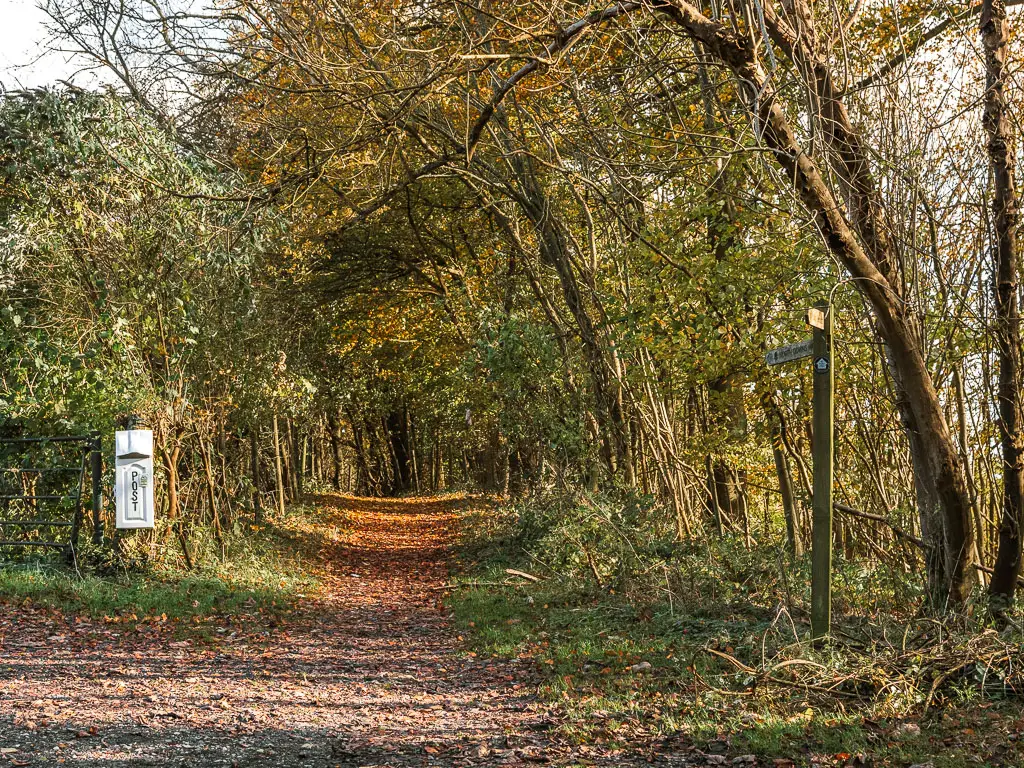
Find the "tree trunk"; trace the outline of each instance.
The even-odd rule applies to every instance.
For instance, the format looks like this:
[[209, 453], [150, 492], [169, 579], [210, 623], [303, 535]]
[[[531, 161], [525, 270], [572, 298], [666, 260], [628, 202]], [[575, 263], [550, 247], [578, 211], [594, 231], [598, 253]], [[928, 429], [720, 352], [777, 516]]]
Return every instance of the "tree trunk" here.
[[[726, 169], [719, 156], [715, 159], [716, 171], [713, 183], [706, 191], [709, 212], [706, 219], [708, 245], [718, 264], [724, 264], [736, 242], [735, 207], [726, 185]], [[709, 382], [708, 412], [711, 420], [725, 428], [731, 440], [741, 438], [746, 431], [746, 416], [743, 398], [742, 382], [736, 374], [726, 374]], [[743, 489], [736, 484], [739, 477], [730, 464], [717, 457], [714, 462], [715, 497], [723, 515], [730, 520], [736, 520]], [[698, 68], [704, 107], [704, 125], [708, 136], [715, 136], [719, 129], [715, 113], [715, 104], [705, 65], [701, 64]]]
[[[708, 404], [709, 415], [712, 421], [725, 427], [731, 440], [741, 439], [746, 430], [746, 416], [741, 383], [733, 376], [723, 376], [711, 382], [708, 386], [709, 393]], [[715, 458], [713, 465], [713, 471], [715, 487], [715, 499], [721, 510], [721, 514], [730, 521], [737, 520], [740, 501], [745, 489], [739, 484], [741, 476], [733, 466], [720, 458]]]
[[180, 511], [179, 492], [178, 494], [179, 487], [178, 462], [180, 454], [180, 446], [175, 445], [173, 449], [165, 454], [167, 458], [166, 468], [167, 476], [168, 512], [168, 517], [171, 522], [176, 521], [179, 517]]
[[259, 526], [263, 523], [263, 510], [261, 501], [260, 486], [259, 464], [258, 433], [255, 428], [251, 431], [250, 438], [250, 463], [251, 479], [253, 488], [252, 493], [252, 498], [254, 521]]
[[335, 491], [341, 491], [342, 447], [342, 430], [341, 421], [337, 412], [333, 412], [328, 415], [330, 434], [332, 461], [332, 485]]
[[439, 433], [435, 431], [431, 456], [432, 460], [432, 487], [434, 491], [439, 491], [443, 486], [443, 458]]
[[[226, 429], [222, 427], [218, 432], [217, 450], [219, 455], [219, 463], [221, 474], [221, 495], [223, 500], [222, 517], [225, 526], [230, 526], [234, 517], [234, 513], [232, 501], [232, 495], [228, 487], [228, 461], [227, 434]], [[237, 438], [233, 437], [232, 442], [237, 444]]]
[[789, 550], [794, 557], [802, 556], [803, 550], [796, 504], [792, 484], [792, 479], [788, 459], [781, 442], [781, 438], [777, 439], [773, 434], [772, 440], [774, 461], [778, 479], [781, 499], [787, 532], [787, 542]]
[[[969, 501], [960, 460], [924, 357], [916, 318], [899, 292], [894, 256], [882, 215], [885, 206], [875, 186], [866, 149], [848, 117], [844, 102], [813, 39], [794, 30], [768, 6], [764, 8], [768, 29], [775, 43], [795, 62], [818, 98], [826, 137], [837, 159], [834, 169], [843, 182], [848, 205], [840, 204], [812, 157], [798, 143], [790, 118], [774, 89], [750, 39], [736, 35], [725, 23], [705, 17], [696, 7], [682, 0], [658, 7], [736, 75], [743, 97], [757, 118], [760, 136], [812, 215], [829, 250], [845, 268], [873, 311], [879, 335], [888, 346], [891, 371], [907, 405], [904, 415], [908, 434], [918, 438], [914, 467], [918, 487], [934, 488], [935, 494], [918, 501], [922, 518], [942, 521], [941, 531], [934, 532], [928, 546], [939, 551], [929, 561], [931, 568], [941, 561], [941, 573], [936, 574], [936, 603], [957, 605], [964, 602], [974, 579], [972, 530]], [[798, 17], [811, 14], [803, 0], [794, 0]]]
[[302, 495], [308, 478], [315, 482], [315, 460], [314, 455], [311, 449], [312, 435], [308, 433], [299, 437], [300, 451], [300, 458], [299, 465], [300, 469], [298, 474], [299, 480], [300, 495]]
[[715, 523], [717, 533], [720, 538], [724, 533], [724, 527], [723, 523], [724, 519], [722, 505], [718, 497], [718, 489], [719, 485], [716, 476], [716, 469], [714, 459], [709, 455], [705, 457], [708, 507], [710, 513]]
[[285, 510], [285, 495], [284, 476], [282, 462], [281, 445], [278, 418], [276, 414], [273, 415], [273, 438], [275, 462], [277, 509], [279, 515], [283, 517]]
[[801, 523], [793, 487], [792, 473], [786, 448], [786, 434], [787, 428], [785, 416], [772, 391], [765, 387], [761, 394], [761, 403], [769, 424], [773, 455], [786, 527], [788, 548], [794, 557], [801, 557], [804, 550], [801, 535]]
[[412, 485], [412, 471], [411, 462], [410, 439], [408, 424], [408, 415], [406, 409], [402, 408], [391, 412], [386, 419], [386, 425], [390, 447], [390, 455], [392, 466], [392, 482], [390, 494], [393, 496], [411, 489]]
[[217, 500], [216, 485], [212, 468], [212, 461], [210, 445], [199, 435], [199, 445], [202, 462], [207, 494], [212, 532], [215, 540], [221, 548], [222, 557], [224, 544], [220, 512]]
[[301, 465], [299, 448], [298, 431], [291, 418], [286, 418], [286, 436], [288, 477], [293, 501], [301, 500], [303, 493], [303, 469]]
[[555, 270], [566, 306], [574, 320], [589, 373], [597, 420], [600, 427], [601, 455], [610, 477], [614, 477], [625, 460], [625, 425], [620, 388], [600, 339], [598, 329], [587, 307], [565, 233], [551, 213], [557, 209], [550, 204], [534, 174], [534, 170], [527, 159], [517, 155], [512, 163], [523, 191], [518, 201], [522, 210], [536, 229], [541, 259]]
[[[962, 374], [961, 369], [963, 365], [959, 364], [953, 367], [952, 381], [956, 403], [957, 417], [957, 437], [970, 499], [971, 509], [975, 532], [975, 559], [980, 563], [984, 561], [982, 554], [984, 528], [982, 522], [977, 485], [974, 477], [968, 448], [966, 406]], [[984, 573], [979, 574], [979, 579], [984, 585]]]
[[291, 454], [290, 447], [288, 443], [287, 416], [282, 426], [279, 419], [279, 436], [278, 440], [279, 448], [279, 454], [281, 465], [281, 478], [284, 496], [287, 502], [293, 502], [295, 498], [293, 480], [294, 469], [291, 463]]
[[180, 444], [176, 443], [170, 451], [165, 453], [166, 460], [168, 509], [168, 517], [171, 527], [177, 538], [188, 570], [192, 570], [194, 566], [193, 558], [188, 546], [188, 542], [183, 522], [180, 517], [179, 482], [179, 471], [178, 464], [181, 452]]
[[1017, 293], [1018, 289], [1016, 239], [1019, 215], [1015, 179], [1015, 160], [1010, 109], [1007, 102], [1006, 85], [1010, 75], [1007, 69], [1008, 27], [1004, 0], [983, 0], [980, 21], [980, 29], [985, 58], [986, 80], [983, 121], [994, 188], [992, 207], [994, 241], [992, 245], [995, 309], [995, 336], [997, 343], [999, 367], [998, 384], [999, 426], [1002, 456], [1003, 492], [997, 554], [989, 587], [990, 611], [1000, 618], [1012, 604], [1021, 567], [1021, 529], [1024, 524], [1024, 494], [1019, 427], [1020, 409], [1019, 379], [1021, 350]]
[[364, 422], [362, 428], [351, 409], [348, 415], [353, 434], [353, 446], [357, 465], [356, 474], [355, 490], [358, 495], [376, 496], [381, 494], [381, 482], [373, 473], [370, 454], [371, 446], [367, 446], [367, 434], [370, 430], [368, 423]]
[[166, 443], [162, 452], [164, 456], [164, 469], [167, 473], [167, 519], [172, 522], [178, 519], [181, 504], [178, 500], [178, 458], [181, 454], [181, 448], [176, 444], [168, 451]]
[[420, 468], [420, 458], [418, 450], [418, 445], [416, 425], [411, 413], [407, 415], [407, 419], [410, 445], [411, 471], [411, 486], [417, 494], [421, 491]]

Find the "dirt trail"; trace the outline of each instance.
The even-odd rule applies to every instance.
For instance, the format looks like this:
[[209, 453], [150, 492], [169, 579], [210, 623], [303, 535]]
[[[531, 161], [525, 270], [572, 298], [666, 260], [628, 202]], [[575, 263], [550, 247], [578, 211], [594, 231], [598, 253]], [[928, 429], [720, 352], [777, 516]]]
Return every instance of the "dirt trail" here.
[[7, 617], [0, 625], [0, 765], [146, 766], [468, 766], [570, 761], [565, 751], [548, 742], [546, 714], [533, 697], [527, 674], [516, 662], [478, 661], [461, 654], [441, 603], [456, 520], [454, 502], [441, 500], [377, 501], [332, 497], [323, 500], [320, 548], [325, 592], [304, 602], [296, 614], [254, 643], [244, 633], [212, 643], [163, 641], [147, 649], [148, 637], [127, 629], [119, 633], [67, 619], [66, 626]]

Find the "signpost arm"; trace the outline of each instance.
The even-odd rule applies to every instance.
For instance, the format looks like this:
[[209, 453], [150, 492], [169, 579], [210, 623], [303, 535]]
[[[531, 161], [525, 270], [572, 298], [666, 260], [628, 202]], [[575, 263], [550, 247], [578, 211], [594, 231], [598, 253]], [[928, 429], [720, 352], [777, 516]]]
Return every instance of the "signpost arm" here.
[[829, 634], [831, 618], [831, 592], [833, 457], [834, 418], [833, 407], [834, 377], [832, 334], [832, 316], [827, 305], [818, 308], [824, 311], [823, 328], [813, 328], [813, 519], [812, 546], [812, 596], [811, 629], [812, 640], [817, 640]]

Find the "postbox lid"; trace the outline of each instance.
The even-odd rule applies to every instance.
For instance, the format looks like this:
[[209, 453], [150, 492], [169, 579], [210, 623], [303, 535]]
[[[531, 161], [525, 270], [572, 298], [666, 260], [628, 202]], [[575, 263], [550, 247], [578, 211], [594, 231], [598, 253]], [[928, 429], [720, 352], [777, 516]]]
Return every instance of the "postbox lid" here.
[[125, 430], [115, 432], [115, 457], [120, 458], [150, 458], [153, 454], [153, 436], [151, 430]]

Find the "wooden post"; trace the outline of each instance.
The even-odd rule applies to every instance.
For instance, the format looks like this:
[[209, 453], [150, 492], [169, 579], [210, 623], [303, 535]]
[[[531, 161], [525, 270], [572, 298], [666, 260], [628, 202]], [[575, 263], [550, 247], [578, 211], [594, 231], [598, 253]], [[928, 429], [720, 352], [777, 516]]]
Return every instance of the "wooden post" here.
[[831, 592], [833, 457], [834, 416], [833, 409], [834, 376], [832, 334], [832, 318], [829, 309], [826, 305], [817, 307], [821, 314], [808, 315], [813, 327], [813, 500], [811, 640], [818, 640], [829, 634], [831, 618]]

